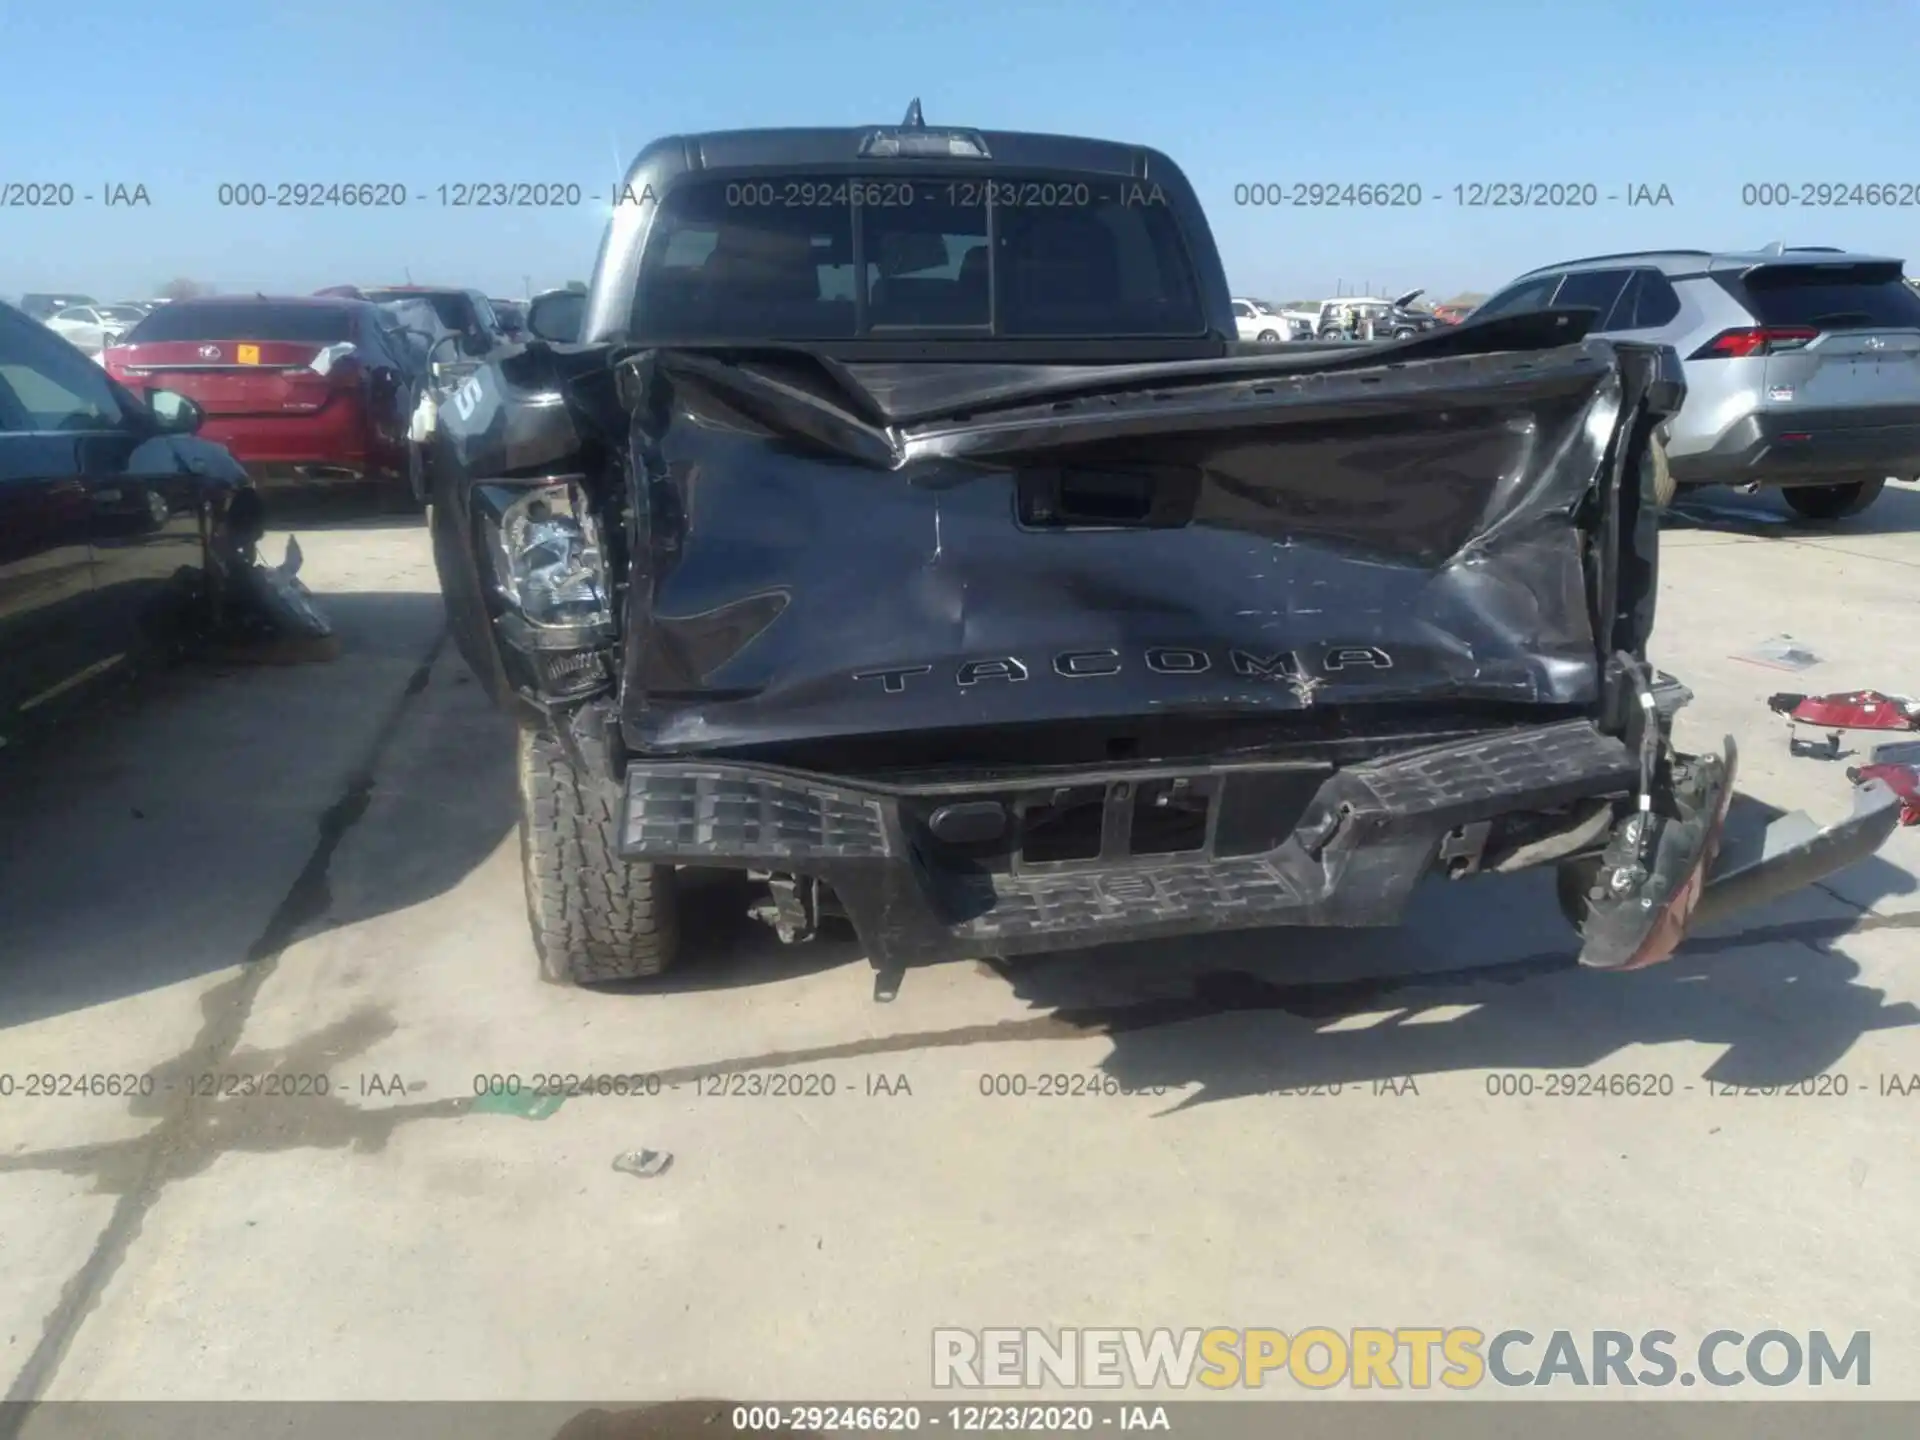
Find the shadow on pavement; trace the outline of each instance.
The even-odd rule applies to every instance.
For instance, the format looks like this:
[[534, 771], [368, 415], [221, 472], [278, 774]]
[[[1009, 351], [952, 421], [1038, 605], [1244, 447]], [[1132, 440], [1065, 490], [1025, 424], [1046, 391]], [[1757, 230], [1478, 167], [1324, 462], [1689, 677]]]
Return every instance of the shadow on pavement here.
[[[1884, 991], [1859, 983], [1859, 965], [1828, 947], [1856, 926], [1899, 928], [1908, 917], [1864, 917], [1821, 894], [1792, 896], [1690, 939], [1673, 961], [1639, 973], [1609, 974], [1580, 969], [1574, 937], [1558, 913], [1549, 871], [1458, 882], [1431, 880], [1398, 930], [1259, 932], [1049, 956], [996, 965], [1019, 998], [1069, 1024], [1110, 1035], [1114, 1048], [1103, 1068], [1127, 1088], [1198, 1084], [1187, 1105], [1269, 1091], [1360, 1085], [1452, 1071], [1634, 1069], [1632, 1062], [1606, 1062], [1641, 1045], [1686, 1041], [1726, 1048], [1699, 1076], [1675, 1076], [1674, 1085], [1776, 1086], [1830, 1070], [1868, 1032], [1920, 1024], [1920, 1007], [1887, 1003]], [[1905, 890], [1908, 876], [1876, 858], [1855, 872], [1885, 872], [1883, 889]]]
[[1698, 530], [1747, 535], [1792, 538], [1909, 533], [1920, 530], [1920, 489], [1890, 483], [1864, 512], [1835, 522], [1806, 521], [1787, 507], [1777, 490], [1763, 490], [1749, 495], [1720, 485], [1682, 489], [1663, 519], [1663, 529], [1673, 531]]
[[377, 486], [345, 486], [268, 490], [263, 493], [270, 529], [316, 532], [424, 528], [424, 515], [396, 508], [391, 491]]
[[[1920, 1024], [1920, 1010], [1860, 981], [1860, 967], [1829, 947], [1856, 929], [1920, 929], [1920, 914], [1870, 915], [1817, 889], [1796, 893], [1693, 937], [1673, 961], [1633, 975], [1581, 970], [1572, 933], [1556, 907], [1550, 869], [1517, 876], [1427, 882], [1398, 928], [1243, 931], [985, 962], [1033, 1013], [1024, 1018], [923, 1029], [894, 1028], [860, 1039], [724, 1059], [726, 1068], [763, 1069], [872, 1055], [1105, 1037], [1113, 1044], [1103, 1070], [1128, 1089], [1198, 1086], [1181, 1106], [1257, 1093], [1382, 1084], [1457, 1070], [1636, 1071], [1631, 1063], [1605, 1063], [1642, 1045], [1689, 1041], [1725, 1049], [1698, 1077], [1663, 1073], [1668, 1093], [1715, 1084], [1781, 1086], [1831, 1070], [1865, 1033]], [[719, 955], [693, 954], [683, 988], [716, 988], [793, 973], [791, 955], [766, 931], [736, 930]], [[1868, 890], [1904, 891], [1905, 873], [1877, 858], [1854, 868]], [[853, 947], [818, 942], [809, 963], [866, 969]], [[1747, 824], [1758, 826], [1778, 812], [1743, 797]]]
[[[442, 703], [441, 691], [471, 682], [443, 643], [444, 611], [438, 593], [340, 592], [319, 597], [343, 644], [338, 659], [311, 664], [185, 664], [112, 696], [56, 737], [0, 758], [0, 1028], [175, 985], [267, 955], [304, 924], [320, 919], [329, 926], [367, 917], [365, 911], [331, 912], [327, 870], [333, 849], [365, 812], [397, 746], [422, 744], [413, 722], [463, 707]], [[402, 909], [449, 890], [495, 849], [514, 823], [510, 730], [495, 718], [490, 741], [470, 725], [461, 737], [475, 746], [459, 788], [441, 796], [429, 831], [390, 856], [371, 913]]]

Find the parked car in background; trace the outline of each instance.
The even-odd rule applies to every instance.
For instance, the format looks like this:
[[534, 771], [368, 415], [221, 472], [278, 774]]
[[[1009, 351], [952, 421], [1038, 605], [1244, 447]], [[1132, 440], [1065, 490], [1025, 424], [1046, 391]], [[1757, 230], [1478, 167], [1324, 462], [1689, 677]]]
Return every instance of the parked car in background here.
[[106, 346], [116, 343], [135, 325], [145, 318], [146, 311], [126, 304], [68, 306], [45, 321], [45, 325], [87, 355], [97, 355]]
[[1443, 323], [1430, 311], [1413, 308], [1413, 303], [1425, 290], [1415, 289], [1395, 298], [1369, 297], [1349, 297], [1327, 301], [1322, 306], [1318, 330], [1321, 338], [1358, 338], [1363, 332], [1363, 322], [1371, 322], [1371, 334], [1374, 339], [1403, 339], [1440, 328]]
[[93, 297], [77, 293], [30, 293], [22, 296], [18, 307], [21, 312], [38, 321], [45, 322], [60, 311], [77, 306], [90, 306], [98, 303]]
[[414, 343], [407, 353], [419, 372], [405, 427], [411, 474], [416, 477], [415, 492], [424, 506], [430, 480], [431, 442], [437, 417], [437, 398], [465, 380], [486, 358], [515, 343], [489, 297], [475, 290], [410, 285], [360, 288], [354, 291], [404, 327]]
[[1609, 254], [1542, 267], [1520, 277], [1473, 312], [1473, 320], [1576, 306], [1599, 311], [1594, 332], [1613, 338], [1672, 345], [1684, 360], [1688, 398], [1666, 430], [1667, 499], [1680, 487], [1717, 483], [1779, 489], [1784, 503], [1808, 520], [1830, 521], [1861, 512], [1880, 495], [1887, 477], [1920, 477], [1920, 297], [1907, 282], [1902, 260], [1829, 248], [1774, 245], [1753, 251], [1682, 250]]
[[367, 300], [377, 304], [405, 301], [423, 301], [434, 308], [445, 331], [459, 337], [457, 348], [461, 354], [476, 359], [512, 342], [490, 300], [478, 290], [443, 287], [405, 285], [385, 287], [361, 287], [359, 294]]
[[195, 434], [203, 415], [198, 406], [174, 394], [135, 395], [15, 307], [0, 304], [0, 741], [48, 720], [96, 683], [165, 648], [214, 601], [204, 579], [238, 537], [249, 546], [258, 533], [235, 537], [228, 526], [239, 521], [237, 498], [249, 493], [247, 475], [223, 447]]
[[1432, 310], [1418, 307], [1415, 302], [1426, 292], [1418, 287], [1389, 301], [1384, 315], [1375, 317], [1375, 333], [1377, 337], [1402, 339], [1440, 329], [1446, 324]]
[[1261, 301], [1236, 297], [1232, 302], [1239, 340], [1269, 343], [1288, 341], [1294, 339], [1294, 329], [1290, 321]]
[[1378, 317], [1384, 314], [1392, 302], [1376, 297], [1346, 297], [1322, 302], [1315, 335], [1320, 339], [1354, 339], [1359, 332], [1359, 321], [1365, 317]]
[[373, 303], [337, 297], [255, 297], [188, 299], [153, 312], [104, 355], [108, 374], [127, 386], [163, 385], [195, 400], [207, 412], [202, 434], [226, 444], [260, 484], [376, 484], [398, 506], [412, 506], [424, 492], [414, 450], [405, 439], [419, 384], [417, 364], [399, 350], [393, 330]]
[[1266, 309], [1288, 321], [1292, 329], [1292, 338], [1299, 340], [1314, 340], [1317, 331], [1319, 315], [1317, 308], [1308, 310], [1291, 307], [1271, 301], [1259, 301]]
[[521, 301], [492, 299], [490, 300], [503, 332], [508, 339], [518, 343], [526, 338], [526, 303]]

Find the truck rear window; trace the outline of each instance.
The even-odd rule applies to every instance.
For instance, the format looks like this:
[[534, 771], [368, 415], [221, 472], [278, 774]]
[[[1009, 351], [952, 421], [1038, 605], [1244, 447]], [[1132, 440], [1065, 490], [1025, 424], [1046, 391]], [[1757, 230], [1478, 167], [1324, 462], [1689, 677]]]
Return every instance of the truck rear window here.
[[1895, 327], [1920, 329], [1920, 298], [1906, 282], [1898, 264], [1822, 266], [1798, 265], [1769, 266], [1746, 275], [1740, 285], [1745, 303], [1761, 324], [1815, 326], [1825, 329]]
[[124, 343], [139, 344], [168, 341], [225, 340], [247, 339], [328, 345], [352, 340], [351, 312], [332, 305], [254, 303], [174, 303], [154, 310], [129, 333]]
[[1176, 216], [1161, 194], [1146, 182], [1108, 176], [998, 174], [988, 177], [711, 176], [681, 183], [665, 196], [643, 259], [628, 338], [641, 343], [732, 339], [819, 340], [929, 336], [1049, 338], [1175, 337], [1205, 334], [1198, 287]]

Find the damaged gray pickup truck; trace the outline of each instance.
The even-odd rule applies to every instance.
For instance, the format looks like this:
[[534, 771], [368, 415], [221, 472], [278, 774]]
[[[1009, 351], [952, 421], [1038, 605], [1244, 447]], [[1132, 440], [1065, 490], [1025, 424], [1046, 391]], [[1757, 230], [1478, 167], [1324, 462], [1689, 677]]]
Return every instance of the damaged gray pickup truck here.
[[900, 127], [742, 131], [661, 139], [630, 167], [581, 313], [483, 366], [445, 401], [434, 443], [432, 539], [455, 633], [471, 667], [521, 722], [522, 845], [529, 915], [546, 977], [593, 984], [659, 975], [681, 952], [675, 889], [692, 867], [743, 870], [768, 887], [759, 908], [787, 940], [850, 921], [889, 999], [908, 965], [1236, 928], [1394, 925], [1423, 877], [1557, 866], [1561, 901], [1591, 967], [1628, 970], [1668, 958], [1693, 920], [1804, 884], [1877, 849], [1898, 819], [1895, 796], [1867, 788], [1852, 818], [1817, 833], [1800, 817], [1744, 861], [1720, 854], [1736, 754], [1681, 755], [1669, 735], [1684, 689], [1649, 666], [1658, 545], [1651, 434], [1685, 394], [1671, 349], [1586, 338], [1589, 311], [1551, 311], [1362, 347], [1240, 347], [1223, 267], [1193, 188], [1162, 153], [1094, 139], [928, 128], [916, 103]]

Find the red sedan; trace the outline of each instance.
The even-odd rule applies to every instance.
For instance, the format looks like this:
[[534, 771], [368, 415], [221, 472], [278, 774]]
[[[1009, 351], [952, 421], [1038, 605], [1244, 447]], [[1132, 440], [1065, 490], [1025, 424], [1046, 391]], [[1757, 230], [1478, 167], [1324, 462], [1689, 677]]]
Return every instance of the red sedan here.
[[374, 304], [344, 297], [210, 297], [178, 302], [156, 310], [101, 356], [110, 376], [137, 392], [150, 387], [173, 390], [197, 401], [207, 414], [200, 435], [226, 445], [260, 485], [369, 482], [382, 486], [397, 503], [416, 503], [420, 497], [418, 456], [407, 435], [419, 381]]

